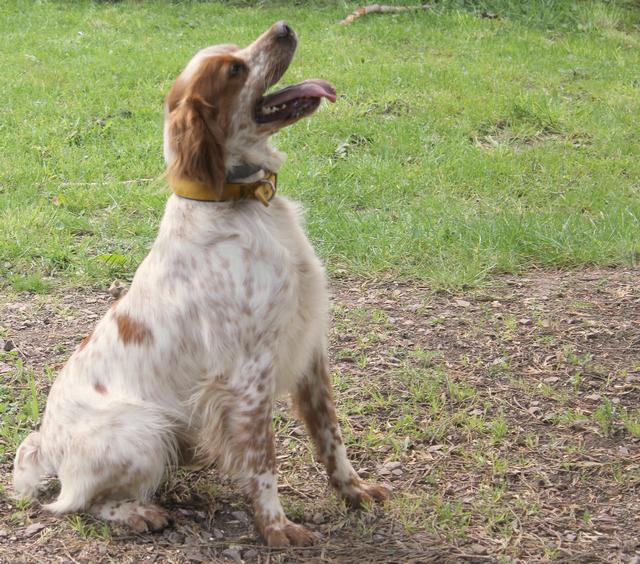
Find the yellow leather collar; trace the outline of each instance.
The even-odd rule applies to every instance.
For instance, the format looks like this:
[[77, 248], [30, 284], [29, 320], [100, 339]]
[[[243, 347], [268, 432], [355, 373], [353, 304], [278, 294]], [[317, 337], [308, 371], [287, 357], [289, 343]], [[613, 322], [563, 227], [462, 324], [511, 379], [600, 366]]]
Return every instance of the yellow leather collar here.
[[277, 174], [269, 172], [266, 177], [256, 181], [247, 183], [225, 183], [221, 194], [216, 194], [212, 188], [201, 183], [182, 178], [183, 179], [169, 179], [169, 183], [174, 193], [182, 197], [194, 200], [214, 202], [235, 201], [247, 199], [255, 199], [260, 201], [263, 205], [268, 206], [270, 201], [275, 195], [277, 186]]

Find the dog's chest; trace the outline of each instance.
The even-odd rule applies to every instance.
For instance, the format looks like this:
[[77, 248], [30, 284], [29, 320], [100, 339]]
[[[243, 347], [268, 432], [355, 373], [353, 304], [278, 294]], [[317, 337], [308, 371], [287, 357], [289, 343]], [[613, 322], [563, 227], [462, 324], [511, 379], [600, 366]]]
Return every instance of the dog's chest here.
[[177, 242], [166, 234], [184, 227], [184, 218], [170, 210], [182, 223], [164, 224], [160, 241], [138, 273], [131, 297], [143, 301], [151, 292], [161, 295], [166, 326], [177, 332], [172, 340], [184, 340], [212, 370], [233, 362], [240, 356], [267, 349], [273, 355], [279, 377], [278, 389], [285, 390], [293, 377], [293, 372], [299, 373], [309, 355], [305, 342], [316, 342], [325, 329], [327, 302], [323, 270], [299, 224], [297, 212], [291, 203], [284, 201], [265, 214], [264, 210], [255, 206], [235, 215], [226, 214], [209, 223], [202, 217], [188, 217], [188, 224], [195, 229], [204, 224], [205, 228], [200, 240], [198, 230]]

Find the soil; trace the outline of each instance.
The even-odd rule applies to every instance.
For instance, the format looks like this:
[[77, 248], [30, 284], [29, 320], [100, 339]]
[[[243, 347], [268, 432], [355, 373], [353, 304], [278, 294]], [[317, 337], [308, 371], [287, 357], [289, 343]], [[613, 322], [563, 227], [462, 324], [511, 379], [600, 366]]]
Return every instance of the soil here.
[[[159, 492], [157, 502], [169, 509], [174, 523], [162, 533], [137, 535], [116, 525], [109, 527], [88, 516], [58, 518], [45, 514], [36, 503], [24, 508], [9, 497], [14, 444], [1, 432], [0, 561], [5, 562], [357, 562], [640, 562], [640, 269], [591, 269], [575, 271], [546, 271], [499, 277], [483, 288], [457, 293], [435, 293], [424, 285], [381, 280], [339, 279], [331, 281], [334, 306], [331, 351], [336, 397], [353, 466], [366, 478], [389, 484], [394, 497], [385, 507], [352, 513], [334, 498], [303, 430], [283, 402], [276, 411], [281, 496], [288, 514], [317, 533], [316, 545], [307, 549], [268, 550], [256, 535], [244, 497], [228, 478], [211, 469], [198, 472], [174, 471]], [[0, 293], [0, 344], [15, 350], [0, 357], [0, 375], [4, 397], [20, 398], [27, 385], [19, 372], [32, 369], [40, 392], [46, 394], [53, 370], [63, 363], [113, 301], [107, 292], [90, 289], [44, 296]], [[54, 496], [56, 483], [52, 480], [44, 497]]]

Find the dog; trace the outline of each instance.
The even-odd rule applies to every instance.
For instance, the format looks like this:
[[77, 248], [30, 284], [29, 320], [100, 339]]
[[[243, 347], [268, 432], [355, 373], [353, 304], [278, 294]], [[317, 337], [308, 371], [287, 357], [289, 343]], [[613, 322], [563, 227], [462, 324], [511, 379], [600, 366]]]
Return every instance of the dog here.
[[169, 197], [154, 246], [139, 267], [128, 292], [110, 308], [91, 334], [83, 340], [59, 374], [50, 391], [40, 430], [29, 434], [17, 450], [14, 465], [14, 489], [19, 496], [35, 497], [44, 475], [57, 475], [62, 485], [58, 498], [44, 508], [57, 514], [87, 511], [103, 519], [125, 523], [138, 532], [160, 530], [170, 522], [167, 510], [149, 502], [170, 466], [204, 466], [215, 464], [238, 480], [251, 501], [257, 530], [269, 546], [305, 546], [314, 542], [312, 532], [286, 518], [278, 496], [272, 410], [276, 398], [289, 392], [326, 469], [331, 486], [353, 507], [389, 497], [385, 486], [362, 482], [347, 458], [332, 397], [327, 358], [328, 294], [324, 269], [303, 232], [299, 205], [275, 194], [276, 172], [286, 157], [269, 144], [269, 136], [314, 112], [324, 97], [334, 103], [337, 93], [327, 81], [311, 80], [265, 95], [287, 70], [298, 44], [295, 32], [284, 22], [277, 22], [245, 49], [228, 44], [204, 48], [192, 58], [166, 95], [164, 145], [168, 182], [174, 193]]

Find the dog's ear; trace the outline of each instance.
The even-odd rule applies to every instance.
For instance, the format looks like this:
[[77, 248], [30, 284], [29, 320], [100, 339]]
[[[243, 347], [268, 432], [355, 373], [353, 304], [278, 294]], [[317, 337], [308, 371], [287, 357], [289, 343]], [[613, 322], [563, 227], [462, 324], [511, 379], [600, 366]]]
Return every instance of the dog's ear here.
[[215, 193], [221, 194], [225, 177], [224, 132], [218, 123], [219, 113], [215, 107], [211, 107], [199, 97], [193, 96], [182, 100], [170, 116], [169, 135], [175, 155], [169, 170], [170, 177], [183, 178], [200, 182], [211, 188]]
[[220, 55], [207, 58], [185, 87], [182, 98], [169, 115], [169, 140], [176, 157], [169, 168], [170, 177], [185, 178], [203, 183], [219, 194], [222, 192], [225, 176], [225, 144], [230, 116], [236, 98], [246, 79], [247, 69], [242, 61], [230, 55]]

